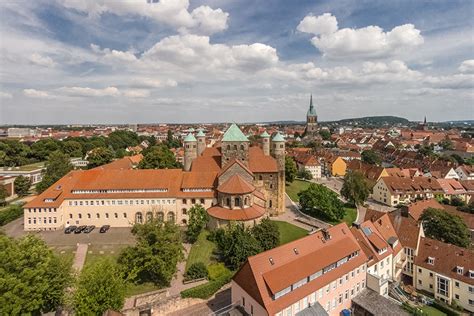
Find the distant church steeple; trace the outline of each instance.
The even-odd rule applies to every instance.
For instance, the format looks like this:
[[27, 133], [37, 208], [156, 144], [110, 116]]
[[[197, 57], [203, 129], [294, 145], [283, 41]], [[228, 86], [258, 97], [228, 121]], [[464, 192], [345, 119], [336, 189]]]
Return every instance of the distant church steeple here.
[[312, 93], [310, 96], [310, 105], [307, 114], [306, 133], [309, 134], [313, 134], [317, 132], [317, 114], [315, 108], [313, 104]]

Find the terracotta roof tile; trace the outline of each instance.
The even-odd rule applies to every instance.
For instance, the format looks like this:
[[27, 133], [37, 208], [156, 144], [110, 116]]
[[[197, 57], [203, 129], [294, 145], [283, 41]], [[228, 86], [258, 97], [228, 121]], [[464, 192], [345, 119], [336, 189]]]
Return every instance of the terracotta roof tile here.
[[227, 180], [227, 181], [220, 185], [217, 189], [219, 192], [231, 194], [242, 194], [251, 193], [255, 191], [255, 187], [251, 184], [244, 180], [240, 175], [236, 174], [232, 176]]
[[230, 209], [218, 206], [217, 205], [210, 208], [207, 211], [209, 215], [215, 218], [231, 221], [244, 221], [256, 219], [264, 215], [265, 213], [265, 208], [255, 204], [251, 206], [243, 209], [237, 208], [239, 209]]

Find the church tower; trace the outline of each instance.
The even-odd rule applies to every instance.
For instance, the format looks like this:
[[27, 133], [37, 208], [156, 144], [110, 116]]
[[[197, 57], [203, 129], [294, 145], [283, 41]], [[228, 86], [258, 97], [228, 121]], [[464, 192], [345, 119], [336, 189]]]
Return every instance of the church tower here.
[[310, 100], [310, 106], [307, 112], [306, 132], [306, 133], [311, 135], [316, 133], [317, 131], [317, 114], [315, 109], [313, 105], [312, 95], [311, 93]]
[[227, 163], [235, 159], [239, 161], [248, 167], [249, 159], [249, 140], [234, 122], [224, 134], [222, 140], [222, 144], [221, 151], [222, 155], [221, 162], [221, 168], [224, 168]]
[[193, 160], [197, 157], [197, 141], [194, 135], [190, 133], [185, 137], [184, 142], [184, 170], [186, 171], [190, 171]]
[[278, 191], [277, 198], [278, 196], [276, 208], [277, 214], [281, 214], [285, 212], [285, 140], [279, 131], [272, 139], [271, 150], [272, 148], [272, 156], [277, 160], [278, 170], [278, 182], [277, 189]]

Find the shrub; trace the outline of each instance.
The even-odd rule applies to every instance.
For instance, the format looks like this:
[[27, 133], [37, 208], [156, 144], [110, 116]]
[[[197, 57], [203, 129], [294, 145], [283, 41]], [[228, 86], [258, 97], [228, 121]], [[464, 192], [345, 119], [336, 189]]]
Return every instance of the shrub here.
[[208, 274], [208, 271], [205, 264], [202, 262], [194, 262], [188, 269], [185, 274], [185, 280], [193, 280], [203, 278], [207, 278]]
[[23, 210], [21, 206], [17, 205], [10, 205], [6, 210], [2, 211], [0, 211], [0, 226], [2, 226], [12, 221], [21, 217], [23, 213]]
[[449, 316], [460, 316], [460, 314], [452, 310], [449, 306], [442, 302], [435, 300], [432, 305], [435, 308], [445, 313]]
[[217, 263], [209, 265], [207, 269], [208, 273], [209, 280], [213, 281], [220, 277], [220, 276], [230, 272], [231, 271], [227, 268], [225, 266], [223, 263]]
[[181, 298], [196, 298], [207, 299], [216, 293], [219, 289], [230, 281], [233, 275], [230, 271], [220, 276], [216, 279], [205, 284], [200, 285], [186, 290], [181, 292]]

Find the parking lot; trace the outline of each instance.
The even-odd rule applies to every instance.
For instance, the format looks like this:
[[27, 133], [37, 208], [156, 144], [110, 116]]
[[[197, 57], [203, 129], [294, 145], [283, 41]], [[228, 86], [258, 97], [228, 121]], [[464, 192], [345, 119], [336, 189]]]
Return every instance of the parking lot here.
[[96, 227], [91, 233], [83, 233], [77, 234], [73, 233], [69, 234], [65, 234], [63, 229], [57, 231], [25, 232], [23, 229], [23, 219], [22, 217], [8, 224], [1, 228], [8, 235], [12, 237], [20, 237], [30, 233], [39, 236], [49, 245], [54, 247], [59, 246], [75, 246], [79, 243], [84, 243], [91, 246], [122, 245], [129, 245], [134, 244], [135, 240], [133, 235], [131, 233], [131, 228], [111, 228], [105, 233], [99, 233], [100, 227]]

